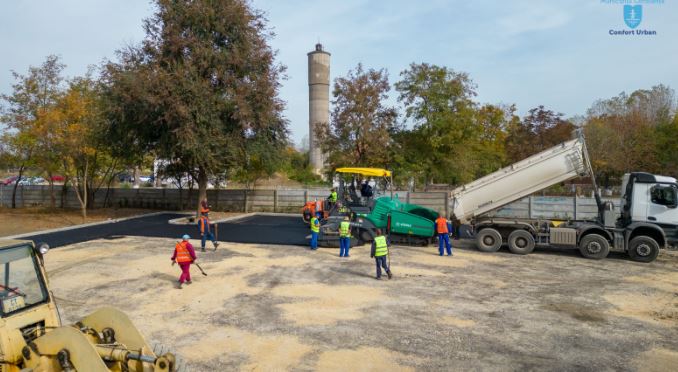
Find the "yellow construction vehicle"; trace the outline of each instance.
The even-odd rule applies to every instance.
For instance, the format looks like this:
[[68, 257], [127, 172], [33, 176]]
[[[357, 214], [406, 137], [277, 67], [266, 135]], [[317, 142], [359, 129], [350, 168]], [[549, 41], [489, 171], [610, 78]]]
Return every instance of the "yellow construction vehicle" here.
[[100, 309], [71, 326], [62, 326], [56, 303], [48, 285], [48, 280], [44, 267], [43, 255], [50, 249], [46, 244], [34, 245], [32, 241], [6, 240], [0, 242], [0, 372], [36, 371], [175, 371], [175, 356], [169, 353], [157, 357], [143, 337], [124, 313], [109, 307]]

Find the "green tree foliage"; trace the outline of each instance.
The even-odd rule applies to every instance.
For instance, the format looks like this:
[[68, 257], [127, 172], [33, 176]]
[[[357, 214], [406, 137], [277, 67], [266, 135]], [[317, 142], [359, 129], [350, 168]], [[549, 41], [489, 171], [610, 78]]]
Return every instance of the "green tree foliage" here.
[[504, 108], [491, 105], [480, 105], [474, 101], [476, 87], [467, 74], [456, 72], [448, 68], [424, 63], [412, 65], [401, 73], [402, 80], [394, 85], [400, 94], [398, 99], [405, 105], [406, 117], [415, 125], [412, 129], [401, 132], [397, 137], [401, 156], [397, 157], [398, 167], [406, 176], [415, 178], [426, 183], [433, 182], [455, 184], [469, 181], [490, 171], [497, 170], [504, 162], [504, 145], [506, 129], [514, 117], [512, 107]]
[[512, 126], [509, 129], [509, 133], [507, 138], [506, 149], [508, 160], [512, 163], [526, 158], [532, 155], [573, 138], [573, 133], [576, 128], [572, 123], [562, 118], [564, 114], [552, 112], [541, 105], [530, 110], [526, 116], [520, 121], [514, 121]]
[[390, 165], [389, 149], [392, 141], [391, 135], [397, 128], [397, 113], [395, 108], [385, 105], [384, 101], [388, 99], [388, 93], [390, 89], [386, 70], [364, 69], [360, 63], [354, 70], [349, 71], [346, 77], [338, 77], [334, 82], [331, 123], [318, 123], [318, 133], [322, 149], [328, 155], [328, 161], [332, 169], [343, 166], [386, 167]]
[[307, 185], [325, 185], [326, 183], [317, 175], [313, 171], [310, 165], [309, 155], [308, 151], [299, 151], [292, 146], [288, 146], [284, 153], [284, 164], [282, 169], [290, 179]]
[[267, 43], [272, 34], [266, 29], [266, 20], [260, 12], [252, 9], [247, 1], [241, 0], [210, 1], [206, 0], [186, 1], [158, 0], [156, 14], [144, 23], [147, 36], [142, 46], [129, 48], [121, 52], [119, 62], [107, 64], [105, 75], [107, 85], [106, 98], [113, 103], [108, 113], [111, 140], [126, 144], [126, 148], [143, 153], [151, 152], [162, 158], [181, 163], [184, 168], [193, 170], [199, 185], [199, 201], [205, 197], [208, 175], [230, 169], [235, 172], [247, 172], [251, 166], [255, 174], [264, 174], [270, 170], [264, 164], [285, 147], [287, 136], [287, 122], [282, 118], [283, 102], [278, 98], [279, 80], [284, 69], [274, 63], [274, 53]]

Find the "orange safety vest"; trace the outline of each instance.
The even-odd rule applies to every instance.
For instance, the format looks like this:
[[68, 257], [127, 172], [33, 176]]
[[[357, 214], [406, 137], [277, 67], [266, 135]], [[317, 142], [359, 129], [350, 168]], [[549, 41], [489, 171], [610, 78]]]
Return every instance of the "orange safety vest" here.
[[442, 217], [438, 217], [435, 222], [436, 222], [437, 228], [437, 233], [440, 234], [444, 234], [449, 233], [446, 219]]
[[210, 232], [210, 229], [209, 222], [208, 218], [203, 216], [204, 217], [200, 217], [199, 222], [200, 227], [200, 231], [201, 233]]
[[185, 242], [181, 241], [183, 242], [178, 242], [175, 247], [176, 255], [176, 262], [181, 263], [189, 262], [193, 261]]

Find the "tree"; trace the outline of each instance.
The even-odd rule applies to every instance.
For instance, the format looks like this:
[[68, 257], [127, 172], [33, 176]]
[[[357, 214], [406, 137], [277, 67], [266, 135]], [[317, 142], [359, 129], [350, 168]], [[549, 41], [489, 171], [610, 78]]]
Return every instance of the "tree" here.
[[390, 163], [388, 148], [391, 142], [391, 135], [397, 127], [397, 113], [395, 109], [384, 104], [390, 89], [387, 72], [383, 69], [379, 70], [369, 69], [365, 71], [361, 63], [354, 70], [350, 70], [346, 77], [335, 78], [333, 93], [334, 99], [332, 103], [334, 107], [331, 118], [331, 123], [318, 123], [319, 138], [323, 149], [329, 156], [329, 162], [332, 169], [342, 166], [389, 167]]
[[34, 165], [46, 171], [50, 185], [52, 206], [55, 202], [52, 177], [52, 173], [58, 163], [58, 157], [55, 153], [49, 128], [50, 122], [45, 119], [46, 114], [59, 98], [62, 80], [61, 73], [65, 66], [59, 60], [57, 56], [49, 55], [40, 67], [30, 67], [27, 76], [12, 72], [15, 82], [12, 95], [1, 95], [7, 106], [2, 112], [1, 121], [5, 126], [2, 139], [7, 151], [19, 167], [19, 176], [14, 186], [12, 200], [12, 208], [16, 208], [16, 192], [19, 181], [25, 169], [30, 165]]
[[659, 124], [656, 129], [657, 146], [658, 158], [661, 169], [661, 172], [677, 177], [678, 175], [678, 112], [671, 122]]
[[72, 184], [80, 204], [83, 219], [87, 219], [87, 210], [91, 196], [92, 183], [98, 175], [98, 160], [102, 155], [102, 151], [97, 148], [97, 130], [101, 125], [101, 112], [98, 99], [97, 86], [95, 81], [88, 77], [71, 79], [68, 89], [55, 103], [52, 109], [47, 112], [45, 120], [52, 123], [52, 142], [58, 154], [64, 174]]
[[270, 153], [281, 151], [287, 141], [287, 121], [282, 117], [283, 103], [278, 96], [279, 80], [285, 68], [274, 63], [274, 53], [266, 42], [273, 36], [266, 28], [266, 19], [245, 0], [228, 0], [216, 2], [206, 0], [184, 1], [157, 0], [157, 12], [143, 23], [147, 37], [141, 46], [128, 48], [119, 53], [119, 63], [107, 63], [104, 77], [107, 85], [106, 98], [115, 103], [108, 112], [110, 139], [128, 144], [126, 148], [143, 153], [153, 153], [159, 158], [181, 162], [186, 169], [195, 169], [199, 190], [199, 200], [205, 197], [208, 175], [234, 168], [252, 158], [252, 152], [266, 151]]
[[658, 173], [675, 169], [676, 143], [674, 139], [676, 131], [673, 122], [676, 111], [676, 103], [674, 91], [662, 84], [648, 89], [640, 89], [629, 94], [622, 92], [617, 96], [595, 102], [588, 111], [585, 127], [588, 145], [595, 171], [602, 174], [606, 180], [610, 178], [618, 178], [626, 172], [639, 171]]
[[516, 122], [510, 127], [506, 145], [507, 156], [510, 162], [516, 162], [563, 142], [573, 138], [573, 133], [576, 128], [573, 124], [568, 121], [563, 119], [563, 114], [548, 110], [542, 105], [531, 109], [522, 121]]
[[476, 94], [475, 86], [466, 73], [459, 73], [447, 68], [424, 63], [412, 65], [401, 73], [402, 80], [394, 85], [399, 93], [399, 101], [403, 102], [406, 109], [406, 117], [414, 123], [414, 128], [408, 135], [399, 136], [405, 140], [404, 146], [414, 146], [405, 153], [413, 156], [417, 164], [412, 171], [426, 183], [441, 182], [453, 184], [473, 179], [475, 172], [465, 165], [468, 158], [467, 145], [474, 142], [477, 137], [476, 114], [476, 104], [473, 100]]

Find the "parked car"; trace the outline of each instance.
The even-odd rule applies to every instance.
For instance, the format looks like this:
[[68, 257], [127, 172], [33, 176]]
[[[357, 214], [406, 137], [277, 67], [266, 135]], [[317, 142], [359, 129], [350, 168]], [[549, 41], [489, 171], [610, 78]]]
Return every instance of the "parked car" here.
[[19, 176], [10, 176], [0, 181], [1, 186], [2, 185], [3, 185], [7, 186], [10, 185], [14, 183], [18, 177]]
[[63, 182], [65, 181], [65, 177], [60, 175], [53, 175], [51, 178], [52, 182]]
[[35, 183], [34, 181], [35, 177], [22, 177], [18, 184], [21, 186], [25, 186], [34, 185]]

